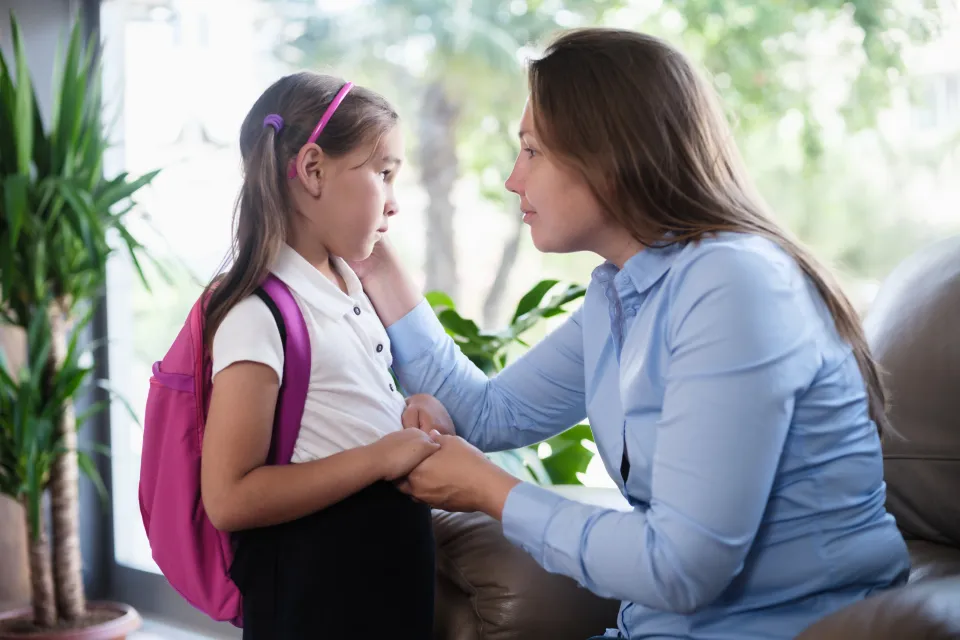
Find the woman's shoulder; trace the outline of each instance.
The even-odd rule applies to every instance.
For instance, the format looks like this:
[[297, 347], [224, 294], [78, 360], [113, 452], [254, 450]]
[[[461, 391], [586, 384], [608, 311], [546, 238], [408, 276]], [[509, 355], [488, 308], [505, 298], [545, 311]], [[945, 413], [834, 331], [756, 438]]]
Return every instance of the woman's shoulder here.
[[802, 283], [802, 271], [795, 259], [773, 240], [755, 234], [723, 232], [687, 244], [679, 251], [668, 278], [673, 286], [699, 286], [711, 288], [721, 286], [756, 289], [774, 287], [779, 289], [785, 286], [794, 287]]

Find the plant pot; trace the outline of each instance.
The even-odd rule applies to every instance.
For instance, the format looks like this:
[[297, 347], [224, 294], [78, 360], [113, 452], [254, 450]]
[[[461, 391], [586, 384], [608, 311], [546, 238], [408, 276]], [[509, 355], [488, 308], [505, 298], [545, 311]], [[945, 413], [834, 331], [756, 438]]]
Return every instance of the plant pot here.
[[33, 614], [30, 607], [0, 613], [0, 640], [124, 640], [127, 636], [140, 628], [142, 621], [138, 613], [131, 607], [122, 603], [106, 602], [90, 602], [88, 606], [88, 612], [95, 615], [102, 614], [105, 618], [113, 613], [114, 617], [83, 627], [37, 631], [16, 631], [8, 628], [10, 622], [18, 619], [29, 620]]

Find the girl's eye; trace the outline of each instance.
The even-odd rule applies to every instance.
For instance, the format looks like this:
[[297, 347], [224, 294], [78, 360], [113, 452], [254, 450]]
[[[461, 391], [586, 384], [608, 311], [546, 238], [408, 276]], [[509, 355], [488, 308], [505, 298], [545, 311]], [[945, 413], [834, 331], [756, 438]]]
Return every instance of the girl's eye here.
[[393, 171], [391, 170], [385, 170], [380, 172], [380, 174], [385, 182], [389, 180], [393, 173]]

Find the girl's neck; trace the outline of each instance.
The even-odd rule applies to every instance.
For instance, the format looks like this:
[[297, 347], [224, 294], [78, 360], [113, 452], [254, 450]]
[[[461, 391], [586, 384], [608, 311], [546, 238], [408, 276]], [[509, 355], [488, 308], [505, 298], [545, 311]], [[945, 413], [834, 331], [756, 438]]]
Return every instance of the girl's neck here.
[[[335, 267], [331, 256], [328, 250], [320, 244], [292, 240], [288, 240], [288, 244], [302, 257], [330, 281], [341, 289], [345, 293], [349, 293], [346, 284], [342, 277]], [[303, 234], [296, 234], [301, 238], [303, 238]]]

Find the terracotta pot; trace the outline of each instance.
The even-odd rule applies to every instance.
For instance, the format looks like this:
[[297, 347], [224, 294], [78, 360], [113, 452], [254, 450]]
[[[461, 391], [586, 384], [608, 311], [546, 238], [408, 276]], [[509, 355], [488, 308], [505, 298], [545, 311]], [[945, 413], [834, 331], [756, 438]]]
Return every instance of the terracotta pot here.
[[[122, 603], [104, 602], [89, 602], [87, 610], [116, 612], [117, 617], [109, 621], [82, 628], [25, 633], [5, 631], [0, 627], [0, 640], [124, 640], [127, 636], [140, 628], [142, 621], [138, 613], [131, 607]], [[0, 625], [5, 621], [17, 618], [26, 618], [32, 616], [32, 609], [28, 607], [0, 613]]]

